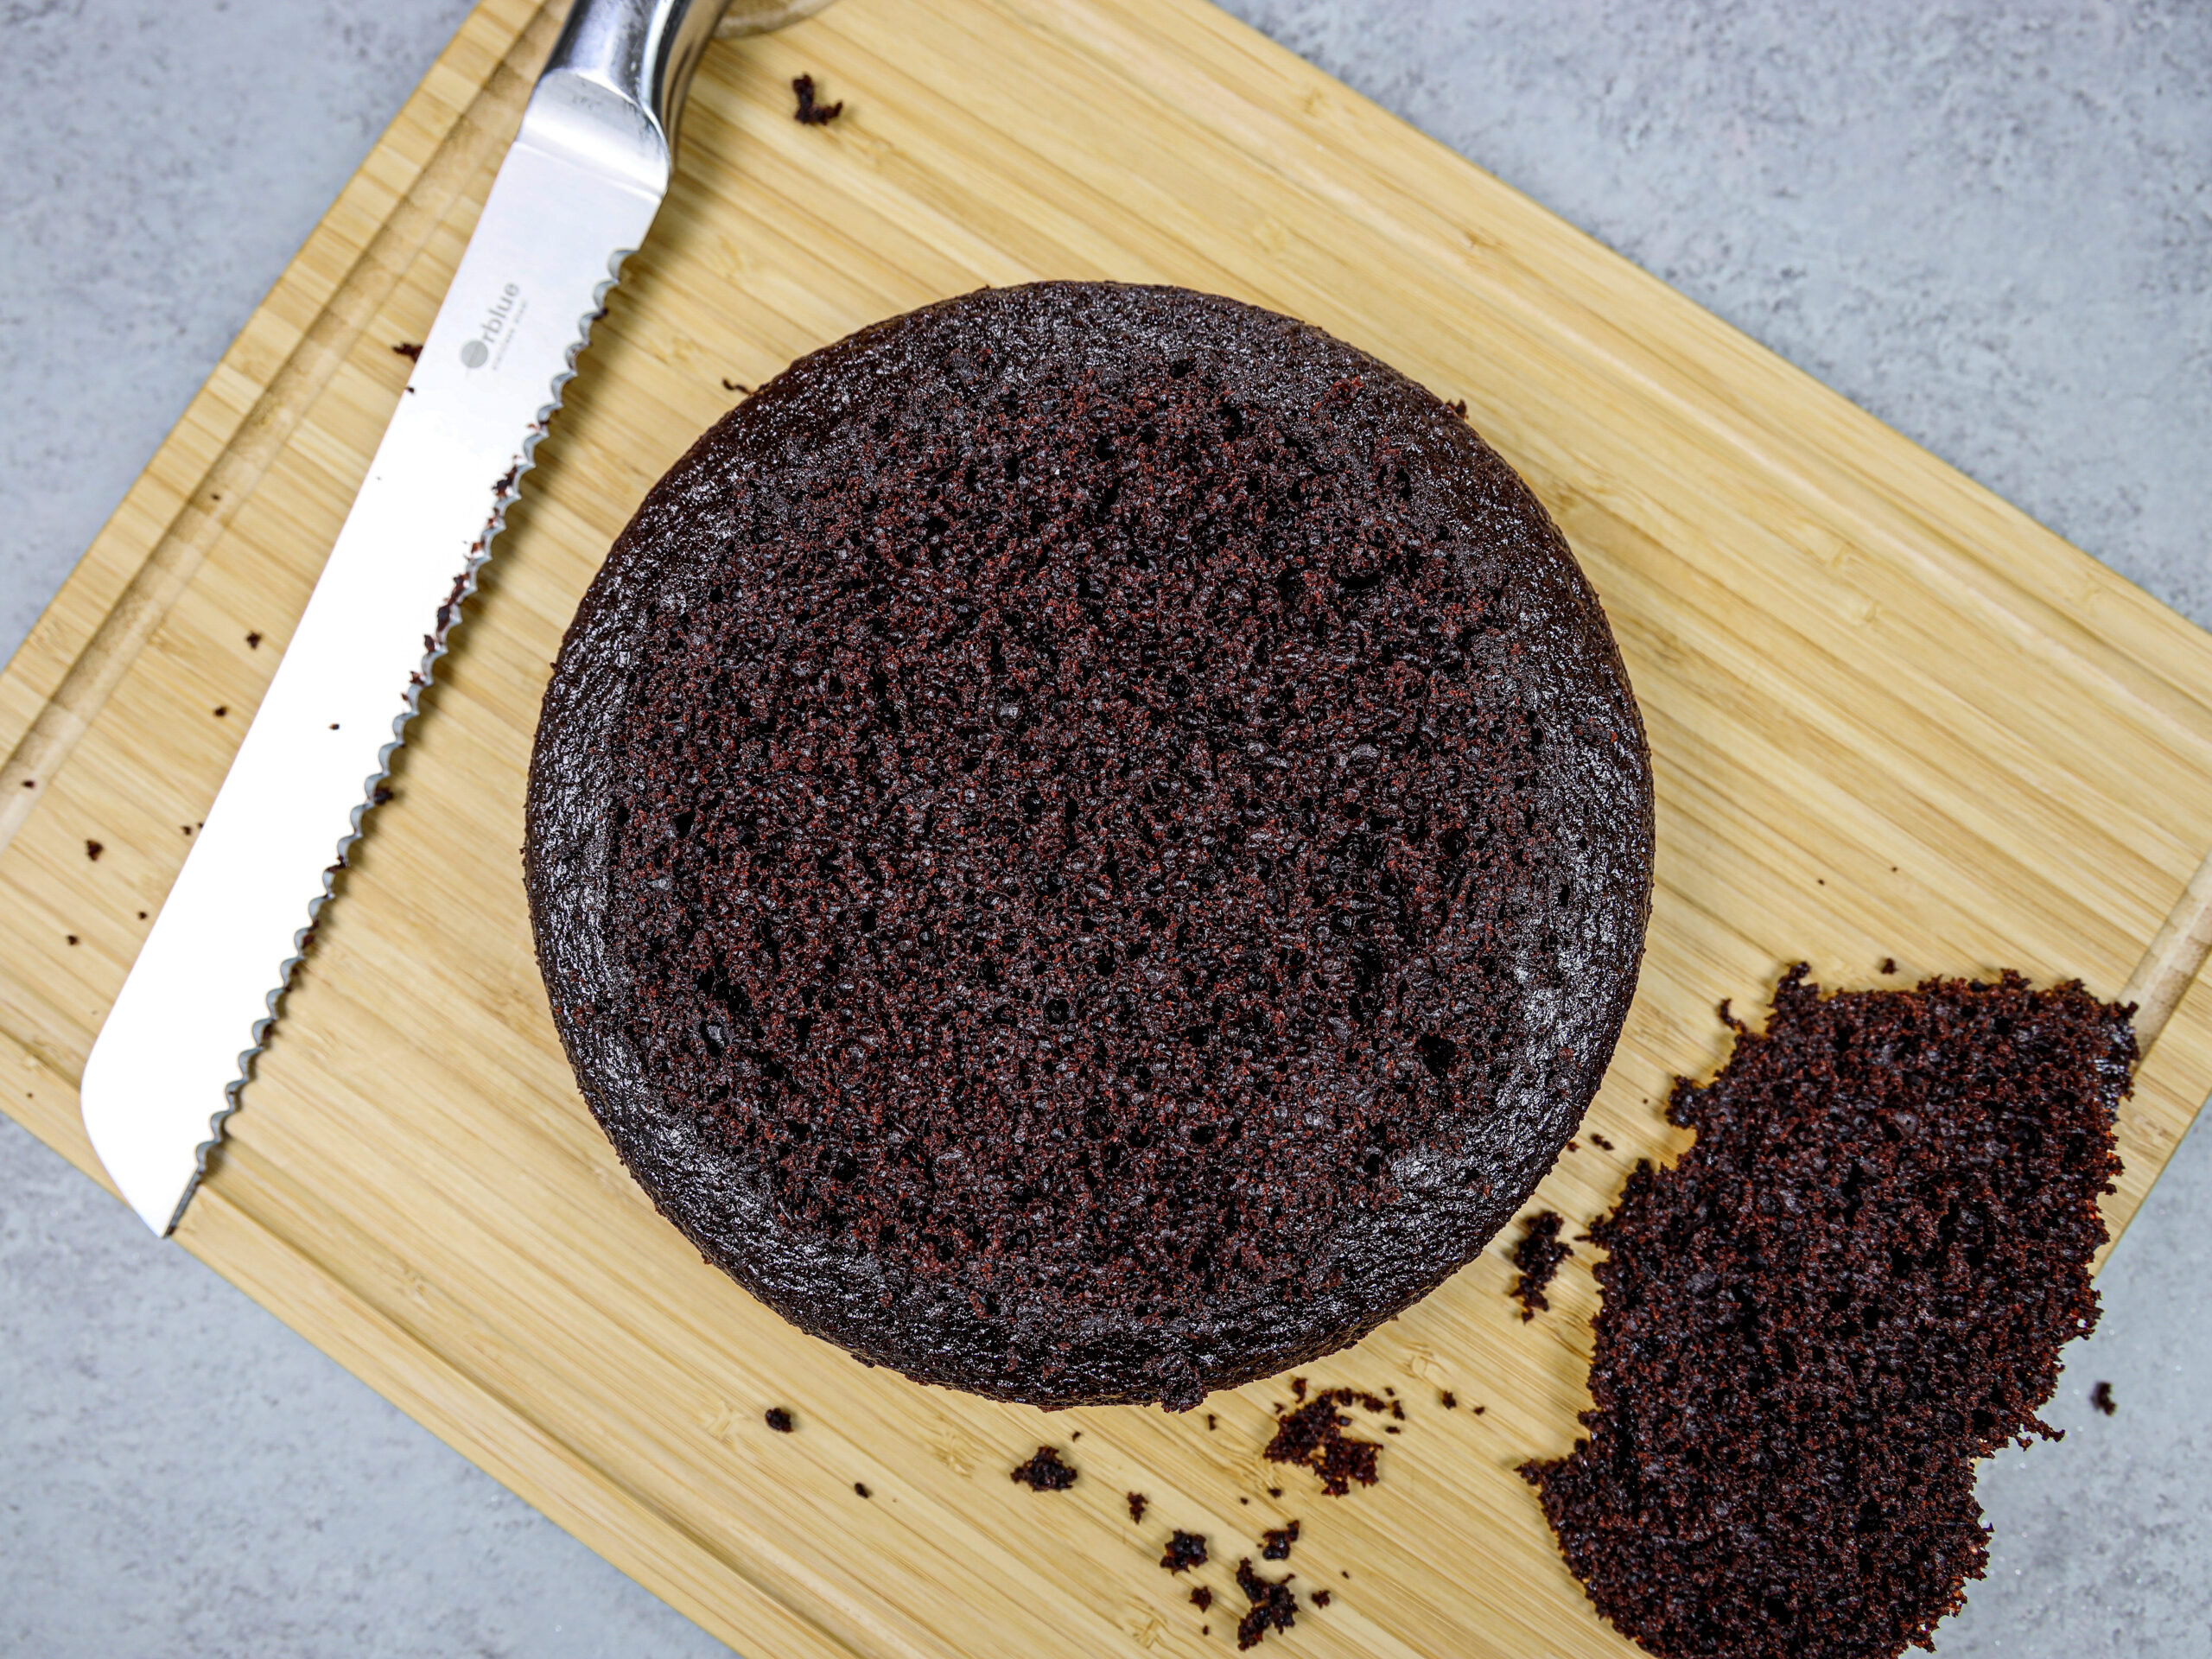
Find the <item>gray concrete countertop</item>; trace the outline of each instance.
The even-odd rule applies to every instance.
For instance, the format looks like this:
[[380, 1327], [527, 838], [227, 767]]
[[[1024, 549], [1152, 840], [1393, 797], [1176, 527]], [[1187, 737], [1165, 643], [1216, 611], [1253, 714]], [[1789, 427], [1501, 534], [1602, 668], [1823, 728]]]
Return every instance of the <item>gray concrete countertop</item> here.
[[[2212, 610], [2212, 12], [2193, 0], [2019, 0], [2001, 9], [1972, 0], [1230, 0], [1238, 14], [1662, 276], [2203, 624]], [[153, 1244], [118, 1204], [0, 1119], [0, 1651], [29, 1655], [690, 1656], [725, 1650], [441, 1445], [181, 1252]], [[457, 0], [0, 0], [0, 650], [12, 648], [467, 7]], [[2212, 1131], [2191, 1135], [2102, 1277], [2103, 1326], [2075, 1350], [2049, 1416], [2069, 1438], [1993, 1462], [1980, 1484], [1994, 1533], [1990, 1573], [1939, 1637], [1940, 1654], [2161, 1657], [2212, 1654]], [[2112, 1383], [2116, 1415], [2088, 1406], [2096, 1380]]]

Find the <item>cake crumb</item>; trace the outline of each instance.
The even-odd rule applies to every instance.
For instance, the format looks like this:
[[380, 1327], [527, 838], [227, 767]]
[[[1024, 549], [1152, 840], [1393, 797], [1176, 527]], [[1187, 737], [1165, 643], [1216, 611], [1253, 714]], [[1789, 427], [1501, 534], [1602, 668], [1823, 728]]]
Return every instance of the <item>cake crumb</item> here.
[[85, 842], [86, 854], [88, 861], [96, 862], [105, 850], [104, 844], [96, 839], [88, 839]]
[[1288, 1559], [1300, 1535], [1300, 1522], [1294, 1518], [1285, 1528], [1263, 1531], [1262, 1559], [1268, 1560], [1284, 1560]]
[[1608, 1152], [1615, 1150], [1614, 1143], [1599, 1133], [1593, 1131], [1588, 1135], [1592, 1143], [1600, 1149]]
[[742, 383], [726, 377], [721, 377], [721, 385], [726, 391], [741, 393], [749, 396], [753, 393], [753, 388]]
[[1572, 1254], [1571, 1248], [1558, 1239], [1564, 1221], [1557, 1213], [1545, 1210], [1529, 1218], [1525, 1235], [1515, 1249], [1511, 1260], [1521, 1275], [1510, 1294], [1522, 1303], [1523, 1322], [1532, 1320], [1537, 1312], [1549, 1308], [1546, 1290], [1560, 1264]]
[[1216, 1429], [1217, 1419], [1214, 1413], [1210, 1412], [1205, 1414], [1205, 1425], [1208, 1432], [1212, 1432]]
[[2091, 1392], [2090, 1400], [2093, 1406], [2108, 1418], [2116, 1413], [2116, 1404], [2109, 1381], [2101, 1381], [2095, 1383]]
[[1285, 1632], [1294, 1625], [1296, 1609], [1295, 1596], [1289, 1587], [1289, 1577], [1279, 1581], [1264, 1580], [1255, 1572], [1249, 1557], [1239, 1561], [1236, 1581], [1251, 1605], [1236, 1629], [1240, 1651], [1258, 1644], [1270, 1630]]
[[1452, 1390], [1446, 1389], [1440, 1392], [1440, 1403], [1442, 1408], [1447, 1411], [1455, 1409], [1458, 1404], [1456, 1394]]
[[792, 1413], [787, 1408], [779, 1406], [768, 1408], [765, 1414], [765, 1421], [770, 1429], [781, 1433], [790, 1433], [795, 1430], [795, 1421]]
[[865, 1499], [872, 1497], [872, 1491], [864, 1483], [855, 1482], [852, 1489], [857, 1497]]
[[1879, 966], [1879, 972], [1885, 976], [1893, 976], [1899, 970], [1894, 957], [1885, 957]]
[[73, 933], [65, 936], [67, 945], [73, 947], [77, 946], [79, 943], [79, 936]]
[[1306, 1465], [1320, 1478], [1325, 1492], [1332, 1496], [1347, 1496], [1353, 1483], [1370, 1486], [1377, 1484], [1378, 1444], [1348, 1437], [1342, 1431], [1350, 1423], [1338, 1408], [1359, 1397], [1349, 1388], [1320, 1390], [1306, 1403], [1284, 1415], [1262, 1454], [1268, 1461]]
[[793, 79], [791, 84], [796, 99], [795, 119], [802, 124], [825, 125], [839, 118], [844, 106], [842, 100], [833, 103], [817, 104], [817, 90], [811, 74], [803, 73]]
[[262, 635], [257, 632], [249, 632], [245, 637], [245, 642], [250, 649], [257, 649], [262, 640]]
[[1159, 1564], [1170, 1573], [1179, 1573], [1206, 1564], [1210, 1558], [1208, 1541], [1205, 1535], [1176, 1529], [1173, 1533]]
[[1313, 1603], [1316, 1608], [1325, 1608], [1330, 1605], [1332, 1599], [1332, 1592], [1327, 1590], [1314, 1592], [1312, 1597]]
[[419, 361], [423, 349], [422, 343], [404, 341], [392, 344], [391, 348], [393, 353], [412, 361]]
[[1039, 1492], [1065, 1491], [1076, 1483], [1077, 1471], [1062, 1461], [1057, 1450], [1050, 1446], [1039, 1446], [1033, 1458], [1015, 1467], [1009, 1475], [1012, 1480]]
[[1131, 1491], [1126, 1495], [1129, 1516], [1133, 1522], [1141, 1523], [1148, 1504], [1148, 1500], [1145, 1494]]
[[1201, 1586], [1192, 1589], [1190, 1593], [1190, 1601], [1202, 1611], [1209, 1611], [1213, 1599], [1213, 1592], [1210, 1588]]

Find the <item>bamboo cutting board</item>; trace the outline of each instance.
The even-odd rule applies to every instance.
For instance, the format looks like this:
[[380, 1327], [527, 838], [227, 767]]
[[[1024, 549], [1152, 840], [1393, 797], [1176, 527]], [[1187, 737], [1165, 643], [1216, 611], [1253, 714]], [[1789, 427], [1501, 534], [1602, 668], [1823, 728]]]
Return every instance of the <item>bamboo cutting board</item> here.
[[[2123, 1115], [2115, 1230], [2133, 1213], [2212, 1082], [2212, 1002], [2188, 980], [2202, 908], [2183, 897], [2212, 836], [2212, 639], [1676, 294], [1198, 0], [848, 0], [788, 33], [715, 48], [693, 93], [679, 181], [598, 332], [310, 955], [181, 1242], [570, 1529], [747, 1655], [987, 1656], [1224, 1651], [1243, 1605], [1231, 1575], [1265, 1529], [1299, 1519], [1297, 1628], [1270, 1641], [1313, 1655], [1600, 1656], [1630, 1650], [1587, 1607], [1514, 1466], [1573, 1442], [1595, 1300], [1585, 1247], [1536, 1321], [1519, 1319], [1501, 1246], [1370, 1340], [1307, 1375], [1397, 1397], [1379, 1486], [1339, 1499], [1259, 1459], [1285, 1380], [1217, 1396], [1187, 1417], [1130, 1408], [1046, 1414], [912, 1386], [795, 1333], [695, 1256], [632, 1185], [578, 1100], [546, 1016], [518, 878], [524, 763], [547, 666], [577, 597], [643, 491], [747, 385], [863, 322], [972, 287], [1050, 276], [1181, 282], [1307, 317], [1470, 405], [1471, 421], [1529, 479], [1582, 558], [1610, 613], [1650, 727], [1659, 802], [1658, 895], [1640, 996], [1588, 1128], [1534, 1201], [1582, 1224], [1608, 1208], [1634, 1160], [1681, 1151], [1658, 1105], [1672, 1077], [1709, 1071], [1725, 1048], [1719, 1001], [1749, 1009], [1799, 957], [1831, 986], [2012, 967], [2117, 995], [2146, 959], [2152, 995], [2186, 989]], [[90, 1173], [73, 1080], [301, 609], [409, 367], [391, 346], [423, 338], [559, 10], [485, 0], [279, 283], [0, 681], [0, 1053], [11, 1112]], [[1082, 1471], [1068, 1493], [1031, 1494], [1007, 1475], [1042, 1442]], [[806, 71], [847, 111], [826, 129], [793, 123], [788, 81]], [[1156, 1564], [1170, 1527], [1210, 1535], [1214, 1563], [1178, 1577]]]

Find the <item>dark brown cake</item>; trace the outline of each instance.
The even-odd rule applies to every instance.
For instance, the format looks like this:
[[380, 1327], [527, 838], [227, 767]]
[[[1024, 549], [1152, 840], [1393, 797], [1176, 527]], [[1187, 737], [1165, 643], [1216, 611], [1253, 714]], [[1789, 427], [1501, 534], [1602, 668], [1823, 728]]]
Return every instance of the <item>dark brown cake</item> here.
[[1169, 289], [1052, 283], [975, 293], [872, 327], [798, 362], [714, 427], [649, 496], [581, 606], [546, 697], [528, 799], [527, 882], [551, 1007], [588, 1101], [642, 1185], [706, 1255], [796, 1325], [918, 1379], [1042, 1405], [1154, 1401], [1176, 1407], [1352, 1342], [1471, 1259], [1550, 1166], [1602, 1076], [1632, 992], [1649, 898], [1650, 785], [1641, 723], [1599, 606], [1545, 512], [1508, 466], [1425, 389], [1311, 327], [1228, 301]]
[[1603, 1295], [1591, 1376], [1590, 1439], [1565, 1460], [1528, 1467], [1567, 1560], [1609, 1620], [1662, 1659], [1724, 1654], [1740, 1659], [1889, 1659], [1929, 1636], [1986, 1560], [1973, 1465], [2012, 1436], [2049, 1432], [2034, 1414], [2053, 1391], [2061, 1344], [2093, 1328], [2098, 1310], [2088, 1263], [2106, 1236], [2097, 1203], [2118, 1171], [2112, 1124], [2135, 1054], [2127, 1015], [2071, 983], [2039, 992], [2010, 972], [1992, 983], [1929, 979], [1913, 991], [1851, 992], [1822, 1000], [1801, 966], [1783, 978], [1765, 1033], [1739, 1033], [1728, 1065], [1707, 1086], [1677, 1085], [1670, 1116], [1698, 1131], [1694, 1146], [1672, 1171], [1637, 1167], [1614, 1214], [1592, 1230], [1611, 1256], [1595, 1268]]

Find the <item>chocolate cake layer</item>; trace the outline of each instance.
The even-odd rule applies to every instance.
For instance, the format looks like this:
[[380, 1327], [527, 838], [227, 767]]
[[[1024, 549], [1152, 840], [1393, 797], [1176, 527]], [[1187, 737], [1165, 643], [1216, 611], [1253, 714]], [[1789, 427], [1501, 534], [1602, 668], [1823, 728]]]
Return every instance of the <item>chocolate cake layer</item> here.
[[1352, 1342], [1471, 1259], [1553, 1163], [1603, 1073], [1632, 993], [1649, 899], [1651, 785], [1640, 719], [1599, 604], [1547, 515], [1513, 471], [1430, 391], [1306, 324], [1173, 289], [1050, 283], [975, 293], [878, 325], [801, 360], [715, 425], [650, 494], [579, 608], [545, 701], [528, 799], [527, 880], [551, 1007], [589, 1105], [655, 1203], [708, 1256], [796, 1325], [915, 1378], [1039, 1405], [1153, 1401], [1176, 1407]]

